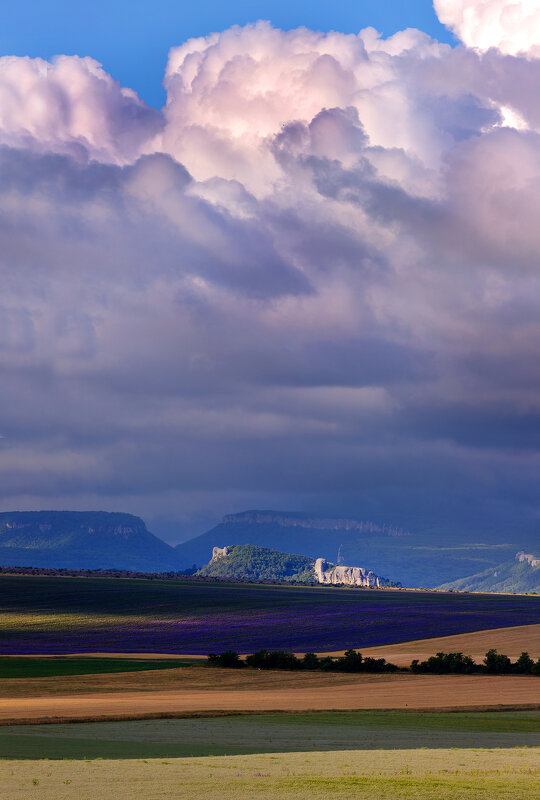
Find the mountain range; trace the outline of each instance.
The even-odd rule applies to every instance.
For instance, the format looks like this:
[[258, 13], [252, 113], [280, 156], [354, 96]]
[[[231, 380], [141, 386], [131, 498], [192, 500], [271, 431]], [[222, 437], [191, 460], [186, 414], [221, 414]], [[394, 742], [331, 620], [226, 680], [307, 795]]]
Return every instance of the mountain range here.
[[[336, 565], [363, 564], [375, 573], [404, 586], [434, 588], [443, 585], [453, 588], [479, 586], [488, 592], [493, 585], [495, 591], [530, 591], [529, 565], [514, 561], [516, 542], [473, 541], [458, 531], [442, 543], [427, 532], [410, 532], [395, 526], [346, 517], [326, 517], [303, 513], [253, 510], [226, 516], [217, 526], [199, 536], [173, 547], [152, 534], [141, 519], [130, 514], [101, 512], [46, 511], [0, 513], [0, 566], [105, 569], [115, 569], [154, 572], [177, 572], [196, 565], [200, 567], [209, 562], [214, 546], [250, 545], [276, 550], [282, 553], [296, 553], [311, 560], [322, 558]], [[525, 582], [521, 590], [520, 575]]]
[[445, 582], [451, 581], [485, 570], [513, 557], [516, 549], [513, 543], [472, 542], [458, 532], [442, 544], [427, 533], [410, 532], [397, 527], [349, 518], [329, 518], [300, 513], [253, 510], [227, 516], [213, 529], [175, 547], [185, 565], [207, 563], [214, 546], [249, 544], [276, 549], [282, 552], [292, 552], [315, 558], [321, 557], [336, 564], [365, 564], [376, 573], [405, 586], [433, 588]]

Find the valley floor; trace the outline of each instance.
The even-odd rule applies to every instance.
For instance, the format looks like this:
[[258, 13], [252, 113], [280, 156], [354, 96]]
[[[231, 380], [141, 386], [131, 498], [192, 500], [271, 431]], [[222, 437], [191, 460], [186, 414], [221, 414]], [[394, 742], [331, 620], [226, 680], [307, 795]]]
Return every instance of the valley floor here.
[[[139, 800], [182, 800], [203, 795], [206, 800], [326, 800], [331, 797], [353, 800], [540, 800], [540, 680], [533, 676], [357, 674], [214, 669], [199, 665], [123, 672], [95, 672], [91, 674], [49, 674], [55, 667], [47, 658], [43, 677], [3, 678], [0, 682], [0, 800]], [[538, 625], [465, 635], [396, 645], [404, 656], [432, 655], [436, 649], [483, 653], [489, 644], [514, 656], [526, 648], [537, 658]], [[89, 669], [107, 669], [106, 660], [93, 661]], [[155, 718], [173, 714], [183, 719]], [[58, 662], [59, 671], [66, 669], [65, 662]], [[48, 724], [29, 724], [34, 719]]]

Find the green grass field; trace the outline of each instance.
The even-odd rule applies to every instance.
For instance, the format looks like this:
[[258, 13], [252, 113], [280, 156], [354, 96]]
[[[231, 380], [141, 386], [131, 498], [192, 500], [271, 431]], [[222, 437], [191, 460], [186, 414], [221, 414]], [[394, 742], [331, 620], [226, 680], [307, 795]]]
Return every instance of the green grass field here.
[[3, 758], [96, 759], [171, 758], [207, 756], [319, 751], [417, 749], [480, 748], [540, 747], [540, 712], [413, 714], [393, 712], [367, 712], [345, 713], [333, 712], [310, 714], [274, 714], [209, 718], [8, 726], [0, 727], [0, 753]]
[[[31, 657], [6, 657], [0, 656], [0, 678], [30, 678], [108, 673], [130, 672], [160, 669], [167, 669], [194, 665], [195, 660], [185, 661], [177, 659], [146, 659], [79, 657], [64, 658], [60, 657], [49, 658]], [[205, 659], [201, 658], [200, 663], [204, 663]]]

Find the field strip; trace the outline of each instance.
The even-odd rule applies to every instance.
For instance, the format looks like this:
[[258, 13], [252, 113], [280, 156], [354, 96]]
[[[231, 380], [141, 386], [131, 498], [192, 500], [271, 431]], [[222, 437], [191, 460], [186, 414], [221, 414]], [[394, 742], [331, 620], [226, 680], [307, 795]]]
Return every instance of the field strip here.
[[[352, 646], [364, 655], [378, 658], [383, 657], [399, 666], [408, 666], [413, 659], [424, 660], [440, 651], [449, 652], [462, 652], [473, 657], [475, 661], [481, 663], [487, 650], [494, 648], [516, 660], [523, 651], [527, 651], [534, 658], [540, 658], [540, 624], [523, 625], [480, 630], [475, 632], [408, 641], [400, 643], [368, 647], [362, 647], [361, 643]], [[205, 655], [173, 652], [141, 652], [137, 653], [123, 652], [101, 652], [69, 653], [60, 654], [46, 654], [34, 653], [30, 655], [16, 654], [5, 655], [2, 657], [33, 658], [117, 658], [139, 660], [174, 659], [200, 661]], [[321, 656], [329, 655], [336, 656], [344, 655], [344, 650], [317, 652]]]
[[327, 687], [301, 686], [297, 688], [242, 689], [239, 676], [239, 688], [199, 690], [185, 685], [179, 690], [78, 694], [48, 697], [0, 697], [0, 720], [46, 719], [50, 718], [79, 719], [135, 716], [153, 714], [181, 714], [190, 712], [255, 711], [304, 711], [378, 709], [423, 709], [529, 707], [540, 706], [540, 682], [536, 677], [522, 676], [427, 676], [409, 675], [385, 676], [385, 680], [371, 681], [361, 677], [351, 679], [349, 683], [331, 685]]
[[0, 760], [0, 782], [2, 786], [2, 800], [26, 800], [32, 796], [44, 800], [94, 800], [130, 800], [141, 797], [163, 800], [171, 798], [203, 797], [207, 800], [291, 800], [310, 800], [334, 797], [362, 800], [455, 800], [460, 797], [469, 800], [526, 800], [538, 800], [540, 793], [538, 773], [540, 762], [539, 748], [517, 748], [491, 750], [475, 749], [399, 749], [388, 751], [347, 750], [340, 752], [301, 752], [193, 758], [102, 760], [75, 761], [67, 760]]
[[[166, 712], [133, 713], [60, 717], [29, 717], [0, 719], [0, 732], [6, 728], [11, 729], [15, 726], [28, 727], [50, 725], [110, 723], [129, 723], [145, 721], [147, 722], [179, 720], [209, 720], [252, 717], [272, 716], [277, 713], [287, 716], [316, 713], [320, 713], [321, 709], [293, 710], [221, 710]], [[540, 711], [540, 703], [531, 704], [524, 704], [497, 706], [492, 705], [482, 706], [465, 706], [430, 708], [416, 708], [408, 707], [404, 709], [384, 708], [349, 709], [346, 713], [405, 713], [414, 716], [420, 714], [450, 715], [463, 713], [498, 714]], [[323, 713], [336, 714], [343, 713], [343, 709], [326, 709]]]
[[[540, 657], [540, 624], [527, 625], [481, 630], [474, 632], [412, 641], [394, 644], [364, 648], [359, 648], [363, 655], [385, 659], [400, 666], [408, 666], [413, 659], [425, 660], [438, 652], [461, 652], [472, 657], [477, 663], [481, 663], [487, 651], [493, 648], [515, 660], [525, 650], [535, 659]], [[343, 655], [343, 650], [320, 655]]]
[[199, 662], [206, 659], [205, 655], [184, 654], [172, 653], [160, 653], [142, 652], [138, 653], [122, 652], [90, 652], [74, 653], [73, 652], [61, 654], [40, 653], [22, 654], [15, 653], [5, 654], [1, 654], [1, 658], [14, 658], [18, 659], [22, 658], [29, 659], [35, 658], [60, 659], [68, 658], [79, 659], [104, 659], [108, 658], [112, 659], [143, 660], [161, 660], [194, 661]]

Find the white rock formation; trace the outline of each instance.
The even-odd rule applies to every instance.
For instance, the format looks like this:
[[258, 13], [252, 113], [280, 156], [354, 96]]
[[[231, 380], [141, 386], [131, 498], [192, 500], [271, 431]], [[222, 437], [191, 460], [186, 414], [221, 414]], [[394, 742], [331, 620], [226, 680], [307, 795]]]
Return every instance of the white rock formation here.
[[521, 551], [516, 554], [516, 560], [519, 562], [527, 562], [532, 567], [536, 567], [540, 565], [540, 557], [530, 554], [525, 553], [524, 551]]
[[319, 583], [326, 584], [340, 584], [370, 587], [380, 587], [380, 578], [371, 571], [367, 571], [360, 567], [352, 567], [336, 565], [329, 562], [322, 558], [318, 558], [315, 562], [314, 569], [315, 575]]
[[212, 556], [211, 562], [213, 562], [220, 558], [228, 556], [231, 550], [231, 547], [225, 547], [221, 548], [217, 546], [213, 547]]

